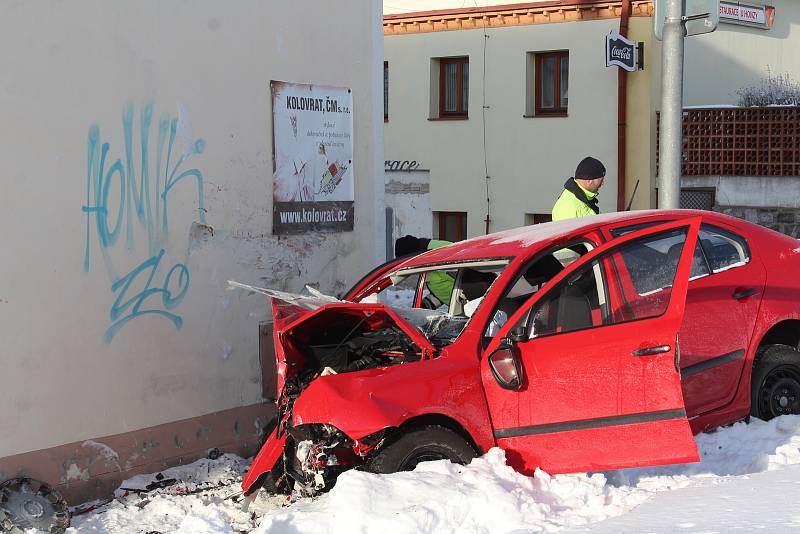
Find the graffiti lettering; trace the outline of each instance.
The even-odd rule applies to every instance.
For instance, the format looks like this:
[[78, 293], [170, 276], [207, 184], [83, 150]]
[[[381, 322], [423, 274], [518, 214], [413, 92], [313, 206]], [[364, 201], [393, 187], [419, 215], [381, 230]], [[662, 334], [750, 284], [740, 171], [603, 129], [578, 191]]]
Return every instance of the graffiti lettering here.
[[404, 161], [396, 160], [385, 160], [385, 170], [392, 171], [412, 171], [418, 169], [420, 164], [416, 161], [402, 160]]
[[[130, 103], [123, 110], [122, 119], [125, 153], [125, 164], [120, 158], [109, 164], [110, 142], [101, 143], [99, 127], [95, 124], [89, 128], [88, 138], [86, 203], [81, 209], [86, 215], [86, 238], [84, 258], [84, 271], [89, 273], [93, 227], [102, 259], [111, 280], [111, 292], [118, 294], [110, 312], [111, 325], [106, 331], [105, 340], [110, 343], [116, 333], [132, 319], [145, 315], [157, 315], [170, 320], [177, 330], [182, 324], [181, 317], [169, 311], [181, 302], [189, 288], [189, 269], [184, 263], [176, 263], [168, 270], [161, 287], [150, 287], [165, 253], [164, 242], [169, 232], [169, 196], [187, 177], [196, 187], [198, 217], [201, 224], [206, 224], [202, 173], [196, 168], [182, 169], [190, 156], [204, 152], [205, 142], [201, 139], [179, 138], [178, 132], [182, 125], [177, 118], [162, 115], [158, 123], [154, 178], [151, 183], [150, 133], [153, 109], [149, 102], [140, 111], [139, 153], [141, 158], [137, 177], [134, 158], [133, 107]], [[134, 222], [146, 231], [150, 257], [122, 276], [118, 275], [110, 252], [117, 244], [124, 225], [126, 249], [134, 249]], [[153, 295], [161, 295], [160, 308], [141, 309], [146, 300]], [[144, 281], [144, 289], [132, 296], [127, 296], [134, 280]], [[183, 142], [183, 149], [176, 161], [172, 161], [176, 140]]]
[[[159, 315], [168, 319], [179, 329], [182, 325], [182, 317], [167, 311], [181, 302], [188, 290], [190, 278], [188, 268], [183, 264], [175, 264], [167, 274], [162, 287], [156, 288], [150, 287], [164, 253], [163, 249], [156, 255], [146, 260], [126, 275], [114, 282], [111, 287], [113, 293], [119, 291], [110, 313], [110, 318], [113, 323], [106, 332], [105, 337], [106, 341], [110, 343], [116, 333], [128, 322], [137, 317], [150, 314]], [[154, 295], [162, 296], [162, 304], [165, 310], [153, 309], [140, 310], [145, 300]], [[131, 285], [140, 275], [146, 278], [143, 290], [128, 299], [124, 300]], [[170, 289], [172, 283], [176, 284], [177, 293], [173, 295]], [[177, 282], [172, 281], [177, 275]]]

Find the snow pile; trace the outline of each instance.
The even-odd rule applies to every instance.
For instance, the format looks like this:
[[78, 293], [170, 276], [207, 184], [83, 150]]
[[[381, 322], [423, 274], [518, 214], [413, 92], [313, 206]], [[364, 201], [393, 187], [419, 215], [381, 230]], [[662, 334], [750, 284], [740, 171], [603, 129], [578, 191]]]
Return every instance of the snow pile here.
[[583, 525], [622, 513], [647, 499], [646, 495], [627, 488], [609, 487], [603, 474], [552, 477], [541, 471], [530, 477], [520, 475], [505, 464], [505, 452], [495, 447], [481, 458], [476, 459], [468, 466], [458, 466], [445, 461], [422, 463], [414, 472], [389, 475], [377, 475], [354, 471], [343, 473], [330, 493], [314, 501], [299, 502], [290, 508], [272, 513], [265, 518], [257, 533], [283, 532], [285, 528], [304, 533], [350, 532], [355, 533], [384, 532], [455, 532], [468, 533], [553, 531], [565, 526]]
[[[136, 476], [124, 482], [116, 492], [114, 501], [88, 514], [74, 516], [67, 533], [128, 534], [147, 532], [191, 534], [231, 534], [251, 531], [256, 525], [256, 516], [241, 510], [241, 480], [250, 463], [238, 456], [226, 454], [215, 460], [202, 459], [188, 465], [168, 469], [156, 474]], [[285, 497], [268, 497], [263, 492], [250, 508], [259, 516], [269, 509], [277, 508], [285, 501]]]
[[766, 422], [753, 418], [749, 424], [741, 422], [715, 432], [700, 434], [695, 437], [702, 460], [698, 463], [621, 470], [607, 473], [612, 484], [625, 485], [656, 490], [672, 489], [700, 482], [703, 478], [738, 476], [779, 469], [783, 466], [800, 464], [800, 416], [784, 416]]
[[[90, 514], [75, 516], [68, 534], [89, 533], [139, 534], [143, 532], [232, 534], [241, 532], [310, 534], [319, 533], [527, 533], [589, 528], [613, 532], [671, 532], [704, 522], [719, 525], [745, 524], [736, 512], [749, 506], [754, 510], [766, 509], [779, 502], [794, 501], [800, 470], [800, 416], [786, 416], [767, 422], [755, 420], [696, 437], [703, 461], [699, 463], [625, 470], [602, 473], [551, 476], [539, 470], [533, 477], [522, 476], [506, 465], [503, 450], [493, 449], [467, 466], [457, 466], [444, 461], [420, 464], [414, 472], [381, 476], [353, 470], [343, 474], [331, 492], [316, 499], [301, 499], [288, 507], [284, 496], [268, 497], [261, 491], [247, 513], [241, 510], [240, 484], [248, 462], [232, 455], [166, 470], [156, 475], [138, 476], [123, 483], [114, 501]], [[769, 514], [747, 513], [750, 529], [765, 528], [769, 531], [788, 531], [800, 526], [800, 516], [790, 504], [774, 507]], [[676, 522], [675, 509], [694, 514], [692, 521]]]
[[467, 466], [457, 466], [444, 461], [423, 463], [412, 473], [380, 475], [352, 471], [343, 474], [331, 492], [315, 500], [301, 500], [290, 507], [268, 512], [256, 533], [261, 534], [286, 532], [309, 533], [360, 533], [379, 532], [408, 533], [495, 533], [548, 532], [585, 525], [623, 514], [651, 498], [658, 492], [718, 482], [723, 478], [779, 469], [800, 463], [800, 416], [787, 416], [767, 422], [753, 420], [751, 424], [740, 423], [713, 433], [696, 436], [702, 459], [700, 463], [625, 470], [603, 473], [550, 476], [540, 470], [532, 477], [521, 476], [506, 465], [503, 450], [493, 449]]

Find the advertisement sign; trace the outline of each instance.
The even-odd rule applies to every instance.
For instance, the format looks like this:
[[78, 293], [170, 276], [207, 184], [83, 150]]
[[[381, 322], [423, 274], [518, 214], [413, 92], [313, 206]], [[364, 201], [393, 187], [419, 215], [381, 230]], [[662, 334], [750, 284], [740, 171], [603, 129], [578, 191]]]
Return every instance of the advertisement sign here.
[[613, 31], [606, 36], [606, 67], [617, 65], [627, 71], [631, 72], [637, 69], [636, 55], [637, 49], [637, 43], [626, 38]]
[[273, 235], [297, 234], [315, 231], [336, 232], [353, 231], [354, 203], [352, 91], [345, 88], [271, 81], [273, 119], [272, 123], [273, 143]]
[[722, 22], [759, 27], [767, 29], [772, 26], [774, 15], [774, 7], [769, 6], [737, 2], [720, 1], [719, 8], [719, 17]]

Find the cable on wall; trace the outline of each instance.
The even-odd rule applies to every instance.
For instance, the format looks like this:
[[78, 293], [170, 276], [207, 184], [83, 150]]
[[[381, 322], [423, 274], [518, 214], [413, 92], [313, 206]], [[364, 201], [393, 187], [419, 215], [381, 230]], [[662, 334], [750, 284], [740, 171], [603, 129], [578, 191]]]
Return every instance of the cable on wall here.
[[[486, 200], [485, 234], [489, 233], [491, 218], [490, 214], [491, 210], [491, 205], [489, 184], [490, 178], [488, 171], [487, 146], [486, 141], [486, 110], [490, 108], [486, 104], [486, 76], [487, 54], [487, 43], [489, 36], [486, 30], [487, 15], [482, 16], [483, 30], [483, 48], [482, 83], [482, 118], [483, 140], [483, 150], [485, 174]], [[474, 3], [478, 9], [477, 0]]]

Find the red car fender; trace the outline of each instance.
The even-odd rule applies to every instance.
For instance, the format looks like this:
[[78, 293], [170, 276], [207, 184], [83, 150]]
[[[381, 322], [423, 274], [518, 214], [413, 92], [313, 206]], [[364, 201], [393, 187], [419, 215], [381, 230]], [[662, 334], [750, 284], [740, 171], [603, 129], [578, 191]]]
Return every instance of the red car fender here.
[[726, 406], [698, 416], [690, 421], [693, 432], [698, 433], [713, 429], [747, 417], [751, 410], [751, 383], [754, 359], [758, 350], [768, 332], [778, 324], [788, 320], [800, 320], [800, 289], [796, 289], [796, 273], [800, 267], [800, 257], [797, 240], [760, 227], [752, 226], [745, 230], [740, 227], [741, 223], [733, 225], [725, 219], [717, 220], [713, 218], [708, 222], [722, 226], [747, 237], [751, 253], [752, 261], [761, 261], [766, 271], [767, 275], [758, 311], [758, 316], [750, 342], [745, 355], [746, 359], [736, 392], [731, 402]]
[[477, 360], [441, 357], [433, 360], [422, 361], [346, 374], [324, 376], [313, 381], [294, 403], [292, 424], [326, 423], [338, 428], [354, 441], [387, 428], [396, 427], [413, 418], [428, 415], [443, 415], [459, 423], [472, 438], [476, 445], [485, 452], [495, 444]]
[[279, 424], [270, 436], [269, 436], [252, 463], [242, 484], [242, 489], [246, 493], [262, 474], [271, 471], [282, 456], [284, 450], [286, 438], [286, 432], [282, 433], [279, 438], [277, 435]]

